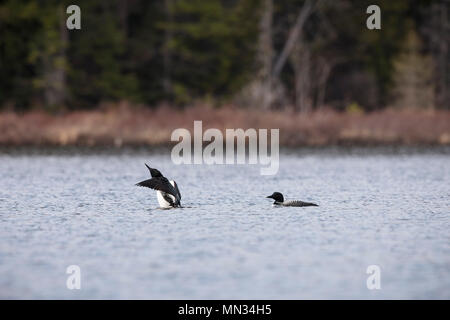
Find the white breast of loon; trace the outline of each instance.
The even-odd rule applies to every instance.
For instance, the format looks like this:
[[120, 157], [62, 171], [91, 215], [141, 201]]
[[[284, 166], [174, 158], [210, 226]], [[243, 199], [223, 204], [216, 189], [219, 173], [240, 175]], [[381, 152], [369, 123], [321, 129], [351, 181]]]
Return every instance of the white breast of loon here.
[[[159, 204], [161, 208], [172, 208], [172, 207], [169, 202], [165, 200], [162, 192], [158, 190], [157, 192], [156, 190], [157, 195], [157, 199]], [[166, 198], [167, 196], [171, 198], [174, 203], [175, 201], [175, 197], [172, 195], [165, 193]], [[175, 187], [175, 184], [173, 180], [169, 180], [170, 184]]]

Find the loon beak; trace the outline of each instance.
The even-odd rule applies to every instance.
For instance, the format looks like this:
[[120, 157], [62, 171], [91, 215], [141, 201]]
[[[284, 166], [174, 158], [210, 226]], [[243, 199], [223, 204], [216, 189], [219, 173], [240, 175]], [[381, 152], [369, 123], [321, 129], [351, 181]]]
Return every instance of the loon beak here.
[[265, 198], [272, 198], [272, 196], [268, 196]]
[[145, 163], [145, 166], [150, 170], [152, 169]]

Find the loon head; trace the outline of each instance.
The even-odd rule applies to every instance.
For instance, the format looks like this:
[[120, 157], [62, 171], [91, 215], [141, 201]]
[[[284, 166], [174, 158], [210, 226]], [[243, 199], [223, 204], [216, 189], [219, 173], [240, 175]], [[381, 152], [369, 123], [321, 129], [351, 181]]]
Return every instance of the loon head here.
[[284, 198], [282, 194], [279, 192], [275, 192], [271, 195], [266, 197], [267, 198], [271, 198], [275, 200], [275, 202], [280, 202], [280, 203], [284, 202]]
[[149, 170], [152, 177], [161, 177], [163, 176], [159, 170], [149, 167], [146, 163], [145, 165]]

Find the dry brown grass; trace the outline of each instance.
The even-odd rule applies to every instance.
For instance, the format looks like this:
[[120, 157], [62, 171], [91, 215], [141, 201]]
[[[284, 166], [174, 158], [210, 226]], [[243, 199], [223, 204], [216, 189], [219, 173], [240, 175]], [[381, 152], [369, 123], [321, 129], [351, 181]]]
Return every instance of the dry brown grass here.
[[59, 115], [51, 115], [43, 112], [33, 111], [21, 115], [10, 112], [0, 113], [0, 145], [81, 145], [85, 146], [110, 145], [170, 145], [170, 135], [175, 128], [186, 128], [193, 131], [193, 120], [203, 120], [203, 130], [210, 128], [217, 128], [223, 131], [227, 128], [280, 128], [280, 144], [284, 146], [315, 146], [345, 144], [379, 144], [424, 145], [437, 144], [446, 145], [450, 144], [450, 111], [416, 111], [386, 110], [370, 113], [341, 113], [330, 110], [317, 111], [306, 115], [286, 111], [282, 112], [272, 111], [266, 112], [229, 107], [213, 108], [206, 106], [196, 106], [182, 110], [175, 110], [168, 107], [153, 109], [132, 106], [124, 103], [117, 105], [104, 107], [96, 111], [77, 111]]

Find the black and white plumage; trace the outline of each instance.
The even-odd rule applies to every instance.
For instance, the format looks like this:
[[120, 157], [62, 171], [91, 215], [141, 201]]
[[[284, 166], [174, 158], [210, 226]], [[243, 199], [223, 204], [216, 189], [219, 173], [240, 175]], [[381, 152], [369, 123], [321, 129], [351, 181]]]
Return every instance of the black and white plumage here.
[[157, 191], [157, 199], [159, 204], [162, 208], [166, 208], [181, 207], [180, 200], [181, 202], [181, 195], [177, 185], [175, 181], [171, 180], [170, 181], [165, 177], [162, 174], [159, 170], [152, 168], [145, 164], [149, 170], [152, 178], [147, 180], [142, 181], [136, 184], [137, 186], [146, 187], [153, 189]]
[[319, 206], [317, 204], [306, 202], [301, 201], [297, 200], [285, 201], [283, 195], [279, 192], [275, 192], [271, 195], [266, 197], [267, 198], [271, 198], [275, 200], [273, 204], [276, 205], [294, 207], [317, 206]]

